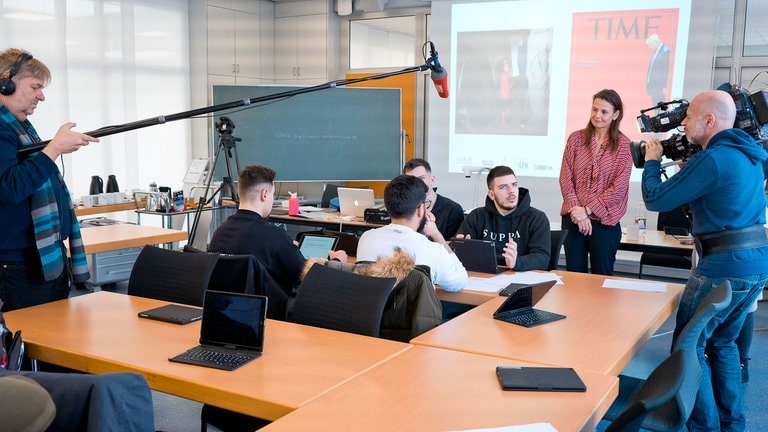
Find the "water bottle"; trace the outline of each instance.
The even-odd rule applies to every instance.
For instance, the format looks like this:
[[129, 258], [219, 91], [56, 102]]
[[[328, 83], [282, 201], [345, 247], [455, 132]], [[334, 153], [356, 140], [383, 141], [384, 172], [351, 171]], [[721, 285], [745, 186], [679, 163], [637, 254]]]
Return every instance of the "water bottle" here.
[[300, 214], [300, 202], [298, 196], [297, 198], [297, 193], [289, 192], [290, 196], [289, 200], [288, 201], [288, 209], [289, 207], [288, 214], [291, 215], [296, 215]]
[[643, 202], [638, 202], [635, 207], [635, 224], [638, 226], [640, 235], [644, 235], [647, 227], [646, 223], [647, 221], [647, 211], [645, 206]]

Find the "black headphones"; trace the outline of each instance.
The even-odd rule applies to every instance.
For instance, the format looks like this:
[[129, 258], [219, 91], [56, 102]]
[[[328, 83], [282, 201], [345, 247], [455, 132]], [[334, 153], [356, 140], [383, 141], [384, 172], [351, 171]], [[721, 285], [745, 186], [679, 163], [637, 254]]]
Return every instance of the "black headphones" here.
[[27, 61], [31, 60], [34, 57], [31, 55], [26, 53], [22, 53], [14, 64], [11, 68], [8, 73], [8, 77], [4, 78], [0, 78], [0, 94], [7, 96], [12, 95], [15, 91], [15, 84], [12, 79], [19, 71], [23, 64]]

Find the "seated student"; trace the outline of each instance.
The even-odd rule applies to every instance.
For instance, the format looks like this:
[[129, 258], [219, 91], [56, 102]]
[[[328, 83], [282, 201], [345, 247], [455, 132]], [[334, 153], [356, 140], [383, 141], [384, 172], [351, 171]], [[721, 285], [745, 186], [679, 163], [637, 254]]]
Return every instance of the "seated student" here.
[[546, 270], [550, 255], [550, 227], [548, 219], [543, 212], [531, 206], [531, 199], [528, 189], [519, 187], [516, 176], [511, 168], [506, 166], [497, 166], [490, 171], [487, 177], [488, 191], [484, 207], [475, 208], [467, 217], [455, 237], [490, 240], [495, 243], [499, 264], [505, 265], [515, 271]]
[[[266, 220], [272, 210], [274, 198], [274, 181], [276, 174], [274, 170], [263, 166], [246, 166], [239, 174], [238, 181], [239, 207], [236, 213], [225, 220], [213, 234], [208, 250], [212, 252], [253, 255], [288, 295], [292, 297], [294, 287], [299, 284], [301, 272], [306, 260], [295, 243], [284, 230], [277, 228]], [[342, 251], [328, 251], [331, 257], [342, 261], [346, 261], [346, 253]]]
[[432, 281], [446, 291], [460, 291], [464, 286], [468, 278], [466, 270], [450, 248], [435, 224], [434, 218], [426, 208], [426, 184], [414, 176], [400, 175], [388, 183], [384, 191], [384, 202], [391, 219], [389, 225], [364, 232], [359, 241], [357, 253], [357, 261], [373, 261], [393, 255], [397, 250], [402, 250], [414, 257], [415, 265], [425, 265], [429, 267]]
[[420, 179], [428, 186], [427, 195], [428, 204], [427, 208], [434, 216], [437, 227], [445, 239], [449, 239], [453, 237], [461, 225], [464, 220], [464, 212], [461, 205], [450, 199], [436, 193], [436, 188], [434, 188], [435, 178], [432, 174], [430, 165], [425, 159], [415, 158], [410, 160], [404, 165], [403, 172], [405, 174], [414, 176]]

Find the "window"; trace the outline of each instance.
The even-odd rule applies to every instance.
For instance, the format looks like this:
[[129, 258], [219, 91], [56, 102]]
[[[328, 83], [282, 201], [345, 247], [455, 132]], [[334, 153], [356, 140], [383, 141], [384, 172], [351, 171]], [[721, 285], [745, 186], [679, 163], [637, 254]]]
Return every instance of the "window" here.
[[[108, 125], [118, 125], [174, 113], [189, 109], [189, 40], [187, 3], [173, 0], [80, 0], [54, 1], [0, 0], [0, 47], [21, 47], [49, 66], [53, 79], [45, 91], [46, 99], [29, 119], [43, 139], [52, 138], [60, 125], [68, 121], [77, 122], [77, 131], [92, 131]], [[131, 187], [145, 187], [152, 181], [175, 187], [180, 186], [189, 161], [190, 126], [188, 120], [102, 137], [101, 142], [64, 157], [64, 174], [71, 192], [77, 197], [88, 193], [90, 176], [116, 174], [120, 185]], [[162, 155], [175, 155], [169, 159]]]

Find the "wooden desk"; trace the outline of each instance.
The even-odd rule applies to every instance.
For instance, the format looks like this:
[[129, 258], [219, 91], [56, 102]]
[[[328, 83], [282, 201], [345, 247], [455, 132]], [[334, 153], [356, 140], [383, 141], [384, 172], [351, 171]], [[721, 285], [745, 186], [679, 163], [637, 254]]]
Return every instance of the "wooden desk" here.
[[384, 225], [367, 223], [361, 220], [343, 220], [335, 217], [331, 218], [308, 218], [297, 216], [290, 216], [286, 214], [276, 214], [273, 212], [268, 219], [272, 223], [282, 223], [292, 225], [310, 226], [325, 229], [341, 231], [350, 230], [359, 231], [363, 231], [383, 226]]
[[[444, 290], [438, 286], [436, 286], [437, 297], [442, 301], [451, 302], [475, 306], [483, 304], [498, 297], [498, 292], [477, 291], [466, 289], [456, 292], [449, 292]], [[469, 277], [474, 277], [487, 278], [497, 276], [496, 274], [492, 274], [476, 272], [468, 272]], [[500, 274], [513, 274], [513, 272], [506, 272]], [[504, 287], [499, 287], [500, 289]]]
[[521, 360], [590, 370], [617, 376], [642, 346], [674, 311], [683, 286], [679, 284], [667, 284], [667, 293], [601, 288], [605, 276], [558, 271], [565, 285], [557, 285], [538, 303], [537, 308], [567, 315], [566, 319], [531, 328], [527, 328], [493, 319], [492, 314], [504, 299], [497, 297], [413, 339], [411, 343]]
[[185, 240], [187, 239], [187, 232], [183, 231], [140, 225], [118, 223], [113, 225], [103, 226], [89, 227], [81, 229], [86, 254], [92, 254], [136, 247], [140, 247], [150, 244], [159, 244]]
[[681, 244], [680, 241], [672, 236], [665, 235], [664, 231], [654, 230], [646, 230], [644, 235], [640, 236], [639, 240], [627, 240], [625, 231], [622, 235], [622, 238], [619, 247], [620, 250], [639, 252], [661, 253], [668, 254], [677, 254], [687, 256], [691, 256], [694, 250], [694, 246]]
[[581, 370], [577, 371], [587, 387], [587, 393], [502, 391], [495, 374], [495, 367], [501, 365], [531, 365], [523, 362], [427, 347], [417, 346], [368, 371], [260, 430], [266, 432], [313, 430], [340, 431], [441, 431], [496, 427], [541, 422], [549, 422], [560, 432], [593, 430], [618, 393], [618, 378]]
[[137, 312], [162, 305], [167, 302], [101, 291], [60, 301], [5, 313], [5, 319], [11, 328], [22, 329], [27, 356], [89, 373], [128, 371], [143, 374], [152, 389], [271, 420], [279, 418], [372, 367], [411, 347], [407, 344], [272, 320], [267, 321], [264, 355], [233, 372], [169, 362], [168, 358], [198, 344], [200, 322], [182, 326], [139, 318]]
[[75, 207], [75, 214], [78, 216], [83, 216], [123, 211], [136, 210], [136, 204], [132, 201], [127, 202], [118, 204], [101, 206], [94, 206], [90, 207], [80, 206]]

